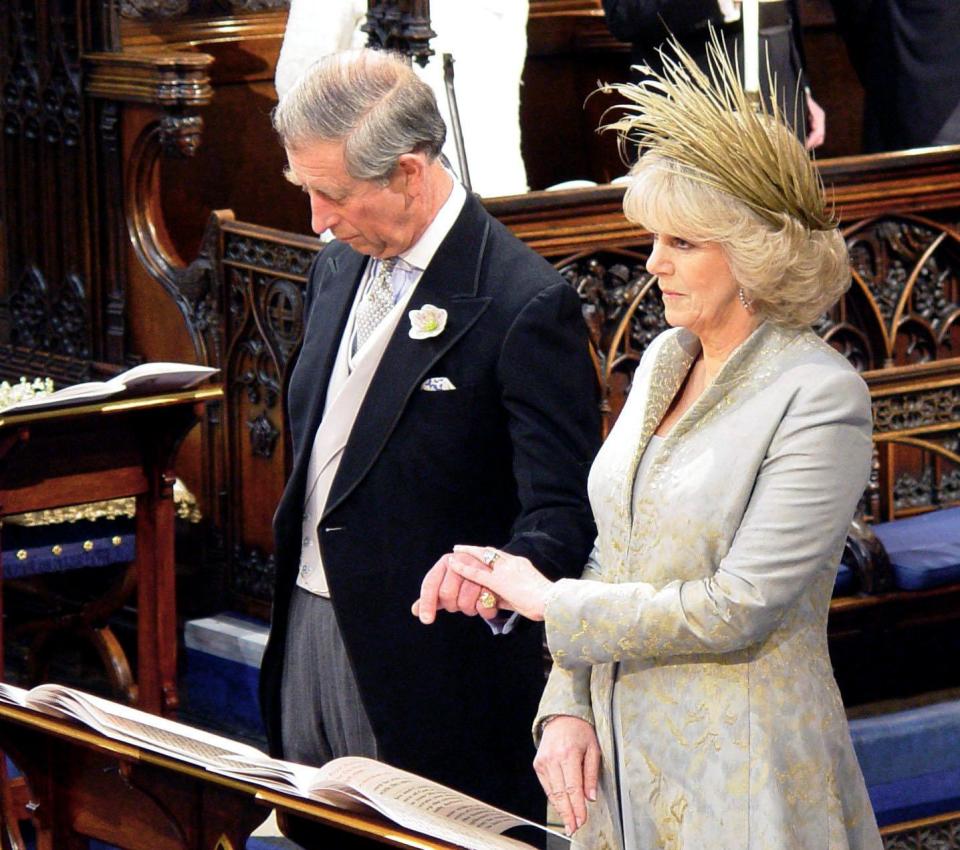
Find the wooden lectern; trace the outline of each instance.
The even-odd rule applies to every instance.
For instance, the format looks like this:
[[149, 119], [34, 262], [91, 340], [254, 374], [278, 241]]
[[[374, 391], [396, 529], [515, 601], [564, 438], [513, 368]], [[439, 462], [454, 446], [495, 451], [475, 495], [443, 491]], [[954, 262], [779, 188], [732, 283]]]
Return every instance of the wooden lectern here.
[[[177, 448], [201, 415], [206, 402], [223, 397], [219, 386], [201, 389], [0, 416], [0, 520], [7, 515], [125, 497], [136, 497], [136, 552], [134, 567], [137, 589], [137, 686], [134, 690], [138, 707], [154, 713], [171, 714], [177, 709], [174, 547], [173, 461]], [[0, 618], [0, 665], [2, 661], [2, 622]]]
[[[37, 850], [80, 850], [91, 837], [127, 850], [242, 850], [251, 831], [269, 815], [271, 809], [321, 821], [339, 833], [357, 835], [374, 850], [386, 846], [432, 850], [455, 850], [453, 845], [417, 834], [375, 816], [348, 812], [208, 772], [186, 761], [165, 757], [112, 740], [90, 729], [15, 706], [0, 704], [0, 745], [22, 770], [32, 791], [33, 819], [37, 829]], [[338, 850], [335, 842], [316, 850]]]

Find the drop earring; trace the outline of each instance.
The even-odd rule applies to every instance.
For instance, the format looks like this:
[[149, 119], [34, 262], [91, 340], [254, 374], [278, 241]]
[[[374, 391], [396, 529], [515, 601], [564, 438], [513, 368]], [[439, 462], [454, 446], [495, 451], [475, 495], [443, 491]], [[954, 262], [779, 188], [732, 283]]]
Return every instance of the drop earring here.
[[753, 302], [747, 298], [743, 287], [738, 287], [738, 298], [741, 304], [747, 312], [752, 313], [753, 311]]

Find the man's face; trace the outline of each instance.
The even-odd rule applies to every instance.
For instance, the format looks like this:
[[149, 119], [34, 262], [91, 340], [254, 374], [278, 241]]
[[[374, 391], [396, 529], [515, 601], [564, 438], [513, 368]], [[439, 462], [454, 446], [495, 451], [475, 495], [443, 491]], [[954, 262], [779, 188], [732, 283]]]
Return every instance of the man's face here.
[[311, 207], [311, 227], [318, 235], [328, 229], [341, 241], [363, 254], [380, 258], [395, 256], [411, 246], [423, 228], [417, 219], [409, 169], [398, 165], [385, 186], [378, 181], [356, 180], [347, 173], [342, 142], [319, 141], [286, 150], [289, 166], [287, 177], [309, 195]]

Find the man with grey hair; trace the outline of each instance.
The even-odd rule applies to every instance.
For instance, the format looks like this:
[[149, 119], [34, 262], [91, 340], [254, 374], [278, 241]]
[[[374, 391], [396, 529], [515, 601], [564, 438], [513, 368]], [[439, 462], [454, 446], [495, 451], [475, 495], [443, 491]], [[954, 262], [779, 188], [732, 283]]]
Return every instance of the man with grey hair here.
[[[600, 439], [595, 380], [577, 294], [550, 265], [517, 240], [453, 179], [439, 156], [446, 132], [431, 91], [403, 61], [387, 54], [363, 51], [328, 56], [310, 69], [282, 99], [273, 117], [289, 161], [288, 177], [309, 195], [314, 232], [334, 234], [311, 267], [304, 305], [304, 339], [288, 388], [288, 415], [294, 450], [292, 473], [274, 519], [277, 572], [272, 628], [261, 673], [261, 696], [272, 751], [314, 765], [344, 755], [374, 756], [533, 819], [544, 819], [544, 803], [533, 772], [530, 726], [543, 685], [542, 632], [538, 625], [498, 610], [498, 601], [446, 568], [454, 544], [481, 541], [527, 557], [550, 579], [580, 575], [595, 533], [585, 491], [587, 469]], [[434, 616], [438, 608], [475, 617]], [[299, 830], [292, 835], [309, 843], [317, 838]], [[419, 595], [419, 621], [409, 612]]]

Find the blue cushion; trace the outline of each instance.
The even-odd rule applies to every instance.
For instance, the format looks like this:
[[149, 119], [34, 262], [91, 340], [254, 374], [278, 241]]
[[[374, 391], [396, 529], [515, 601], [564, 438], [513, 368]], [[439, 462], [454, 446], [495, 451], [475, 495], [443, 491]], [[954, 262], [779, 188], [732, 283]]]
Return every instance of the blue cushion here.
[[300, 845], [282, 836], [251, 836], [246, 843], [246, 850], [302, 850]]
[[856, 579], [853, 570], [845, 564], [841, 563], [838, 570], [834, 585], [833, 596], [838, 597], [852, 594], [856, 585]]
[[895, 587], [904, 590], [918, 590], [932, 588], [960, 581], [960, 507], [934, 511], [912, 517], [874, 525], [873, 530], [887, 551], [893, 570]]
[[877, 821], [880, 826], [929, 817], [960, 810], [960, 769], [936, 772], [888, 783], [868, 786], [868, 792]]
[[882, 825], [960, 809], [960, 701], [951, 701], [893, 713], [850, 721], [851, 736], [877, 818]]
[[188, 621], [184, 626], [185, 662], [184, 685], [181, 692], [185, 712], [225, 733], [259, 742], [265, 737], [259, 711], [258, 688], [259, 669], [268, 634], [268, 626], [264, 622], [230, 612], [222, 612], [213, 616]]
[[258, 691], [259, 669], [240, 662], [218, 657], [200, 650], [186, 648], [185, 673], [181, 690], [184, 711], [193, 718], [226, 733], [250, 739], [262, 739], [264, 732], [259, 707]]
[[23, 526], [8, 523], [3, 526], [2, 537], [3, 574], [5, 578], [18, 578], [133, 561], [135, 554], [134, 520], [124, 518], [111, 520], [81, 521], [51, 525]]
[[925, 774], [937, 770], [960, 769], [960, 701], [949, 701], [897, 712], [857, 719], [850, 721], [851, 736], [867, 785], [873, 785]]

